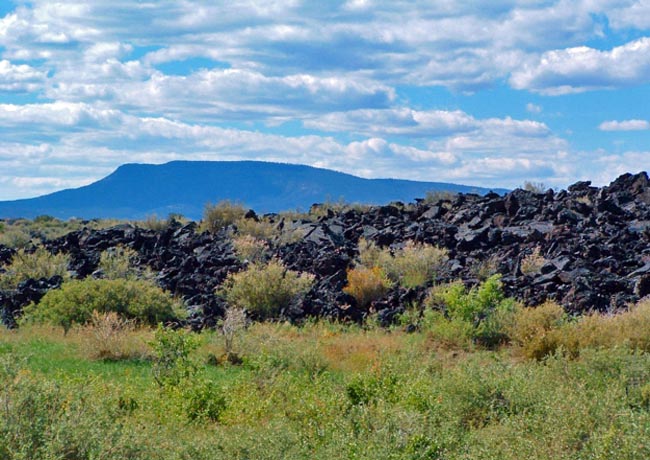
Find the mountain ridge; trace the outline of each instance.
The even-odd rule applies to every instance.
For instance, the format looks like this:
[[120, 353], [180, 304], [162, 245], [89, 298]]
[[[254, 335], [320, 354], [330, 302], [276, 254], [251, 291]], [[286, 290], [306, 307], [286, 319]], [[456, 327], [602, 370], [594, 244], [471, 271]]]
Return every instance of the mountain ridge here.
[[244, 204], [258, 212], [277, 212], [286, 210], [307, 209], [314, 203], [340, 199], [367, 204], [383, 204], [393, 201], [411, 201], [425, 196], [427, 191], [471, 192], [484, 194], [491, 190], [503, 194], [506, 189], [492, 189], [440, 182], [427, 182], [398, 179], [367, 179], [336, 171], [304, 165], [255, 161], [186, 161], [179, 160], [157, 165], [138, 163], [123, 164], [110, 174], [95, 182], [78, 188], [62, 190], [38, 197], [0, 202], [0, 218], [35, 217], [43, 214], [65, 219], [70, 217], [140, 219], [153, 214], [161, 216], [176, 213], [195, 219], [199, 219], [207, 202], [214, 203], [226, 199]]

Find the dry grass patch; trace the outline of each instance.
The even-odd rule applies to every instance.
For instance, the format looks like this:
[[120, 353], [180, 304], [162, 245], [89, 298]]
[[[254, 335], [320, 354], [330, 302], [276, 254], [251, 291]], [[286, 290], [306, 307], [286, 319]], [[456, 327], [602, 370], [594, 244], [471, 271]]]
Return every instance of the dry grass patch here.
[[521, 260], [520, 267], [521, 272], [525, 275], [531, 275], [539, 273], [541, 269], [547, 261], [544, 256], [541, 255], [541, 251], [539, 247], [535, 247], [530, 254], [528, 254]]
[[360, 331], [356, 333], [350, 332], [343, 335], [339, 335], [323, 339], [320, 344], [319, 350], [327, 362], [330, 368], [345, 372], [360, 372], [371, 368], [384, 357], [395, 353], [404, 348], [404, 341], [401, 333], [391, 333], [380, 331], [375, 331], [368, 333]]
[[151, 350], [148, 344], [153, 336], [149, 329], [137, 329], [134, 321], [125, 319], [114, 312], [101, 312], [93, 311], [89, 325], [77, 329], [76, 334], [81, 344], [83, 353], [90, 359], [110, 361], [129, 360], [142, 360], [151, 358]]

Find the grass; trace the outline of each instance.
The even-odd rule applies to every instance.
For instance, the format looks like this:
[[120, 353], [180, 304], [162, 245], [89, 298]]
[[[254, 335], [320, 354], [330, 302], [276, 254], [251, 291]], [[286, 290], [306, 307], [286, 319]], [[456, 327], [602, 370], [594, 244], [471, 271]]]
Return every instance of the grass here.
[[[444, 349], [425, 331], [408, 334], [403, 330], [313, 321], [299, 328], [285, 323], [251, 323], [230, 345], [244, 361], [241, 365], [210, 365], [209, 356], [224, 353], [224, 335], [210, 331], [195, 336], [198, 348], [187, 355], [193, 366], [192, 377], [178, 385], [158, 386], [152, 377], [154, 332], [149, 329], [126, 328], [121, 332], [151, 348], [140, 359], [104, 360], [87, 352], [88, 326], [72, 328], [65, 336], [61, 330], [32, 324], [15, 331], [0, 330], [0, 407], [8, 417], [0, 417], [0, 453], [9, 460], [21, 458], [240, 459], [248, 458], [469, 459], [622, 459], [647, 458], [650, 453], [650, 355], [634, 348], [630, 342], [595, 348], [586, 345], [577, 356], [559, 350], [541, 360], [523, 358], [516, 345], [489, 350], [478, 347]], [[556, 318], [552, 310], [539, 316]], [[30, 413], [35, 422], [22, 423]]]

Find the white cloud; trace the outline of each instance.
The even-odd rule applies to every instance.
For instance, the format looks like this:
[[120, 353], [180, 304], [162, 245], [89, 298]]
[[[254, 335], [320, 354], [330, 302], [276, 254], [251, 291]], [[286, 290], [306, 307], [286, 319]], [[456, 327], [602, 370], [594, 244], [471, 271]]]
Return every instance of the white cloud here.
[[598, 89], [608, 89], [649, 83], [650, 67], [650, 38], [644, 37], [607, 51], [602, 51], [584, 46], [551, 51], [544, 53], [537, 62], [514, 72], [509, 80], [515, 89], [526, 89], [549, 95], [558, 95]]
[[435, 84], [461, 90], [473, 90], [493, 84], [531, 58], [530, 54], [567, 44], [576, 45], [600, 33], [600, 23], [594, 18], [611, 6], [592, 0], [458, 2], [448, 1], [380, 2], [356, 0], [323, 4], [294, 1], [246, 1], [234, 7], [229, 2], [134, 2], [130, 0], [96, 0], [92, 2], [73, 0], [63, 3], [36, 0], [0, 20], [0, 44], [6, 48], [5, 55], [48, 59], [54, 62], [79, 54], [94, 54], [105, 42], [157, 47], [142, 59], [145, 66], [195, 57], [206, 57], [227, 63], [233, 68], [259, 71], [267, 75], [282, 75], [306, 73], [363, 71], [365, 75], [394, 83]]
[[543, 110], [544, 109], [540, 106], [532, 103], [528, 103], [526, 106], [526, 108], [527, 112], [535, 114], [538, 114], [542, 112]]
[[[647, 33], [650, 3], [644, 0], [494, 0], [489, 2], [344, 0], [324, 3], [295, 0], [247, 0], [234, 6], [227, 1], [137, 2], [130, 0], [19, 1], [16, 10], [0, 19], [0, 92], [15, 92], [0, 107], [0, 170], [15, 174], [14, 183], [0, 173], [0, 198], [16, 186], [25, 194], [101, 177], [123, 161], [162, 162], [177, 159], [261, 159], [311, 164], [374, 177], [396, 177], [516, 186], [525, 178], [553, 184], [596, 171], [581, 153], [542, 122], [512, 119], [502, 109], [480, 117], [463, 110], [462, 104], [420, 96], [421, 86], [441, 86], [456, 92], [474, 92], [509, 81], [513, 87], [545, 94], [560, 94], [644, 84], [650, 71], [650, 38], [642, 38], [605, 51], [594, 48], [617, 29], [617, 39]], [[601, 129], [629, 129], [642, 126], [638, 120], [603, 122]], [[610, 161], [605, 153], [597, 153], [598, 167], [608, 167]], [[527, 112], [541, 114], [542, 107], [529, 102]]]
[[633, 119], [634, 120], [614, 121], [608, 121], [602, 122], [599, 126], [600, 131], [633, 131], [646, 130], [650, 129], [650, 122], [645, 120], [641, 120]]
[[64, 127], [81, 129], [91, 127], [102, 127], [107, 128], [119, 122], [124, 117], [119, 111], [108, 109], [98, 109], [82, 103], [53, 102], [55, 103], [18, 105], [12, 104], [0, 104], [0, 121], [4, 127], [14, 127], [22, 125], [28, 130], [36, 130], [40, 127], [48, 130], [54, 127]]
[[[532, 171], [552, 171], [558, 161], [557, 151], [564, 147], [564, 141], [553, 136], [543, 124], [525, 120], [499, 119], [474, 120], [476, 127], [471, 132], [453, 133], [421, 146], [406, 145], [390, 141], [379, 135], [346, 143], [330, 137], [317, 135], [289, 136], [200, 124], [191, 124], [159, 117], [137, 117], [123, 112], [95, 107], [80, 103], [54, 103], [23, 106], [0, 105], [0, 122], [4, 125], [11, 120], [4, 133], [14, 133], [19, 140], [27, 132], [48, 137], [48, 141], [30, 145], [17, 141], [6, 149], [5, 156], [0, 155], [0, 163], [18, 177], [53, 178], [39, 184], [38, 192], [45, 192], [48, 184], [56, 184], [56, 179], [80, 180], [85, 177], [95, 179], [111, 168], [126, 162], [160, 163], [176, 159], [213, 160], [251, 159], [308, 164], [373, 177], [396, 177], [425, 180], [453, 181], [479, 185], [511, 185], [518, 167], [521, 173]], [[475, 165], [481, 165], [486, 169], [478, 172]]]
[[40, 71], [24, 64], [16, 65], [7, 60], [0, 60], [0, 91], [13, 92], [33, 92], [38, 90], [43, 86], [46, 77], [45, 72]]
[[476, 119], [470, 115], [460, 110], [452, 111], [433, 110], [427, 111], [419, 111], [407, 108], [374, 110], [368, 109], [331, 113], [318, 117], [312, 117], [304, 122], [305, 126], [323, 131], [340, 132], [351, 132], [367, 135], [376, 135], [389, 136], [393, 135], [406, 136], [410, 138], [424, 137], [433, 138], [489, 130], [496, 130], [502, 135], [513, 137], [547, 137], [551, 135], [549, 128], [544, 123], [528, 120], [514, 120], [508, 117], [503, 119], [494, 118], [486, 119]]

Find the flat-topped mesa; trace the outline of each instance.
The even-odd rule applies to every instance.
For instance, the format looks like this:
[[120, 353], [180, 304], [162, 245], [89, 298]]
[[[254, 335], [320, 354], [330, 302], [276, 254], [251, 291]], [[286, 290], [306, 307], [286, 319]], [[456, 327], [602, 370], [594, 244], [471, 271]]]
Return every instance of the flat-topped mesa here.
[[[385, 206], [343, 209], [315, 207], [318, 217], [295, 220], [278, 215], [261, 217], [248, 213], [249, 220], [271, 219], [276, 232], [291, 232], [301, 238], [269, 238], [270, 256], [280, 258], [288, 269], [309, 272], [315, 275], [315, 284], [300, 305], [294, 305], [284, 313], [292, 318], [309, 315], [361, 318], [369, 310], [379, 312], [382, 319], [389, 320], [411, 303], [420, 302], [432, 284], [460, 279], [471, 286], [489, 273], [500, 272], [507, 293], [530, 306], [549, 300], [557, 301], [572, 313], [621, 309], [650, 293], [650, 182], [646, 173], [622, 175], [606, 187], [593, 187], [589, 181], [577, 182], [564, 191], [539, 193], [520, 189], [504, 194], [446, 196], [437, 202], [419, 201], [414, 204], [393, 203]], [[101, 251], [116, 246], [130, 247], [138, 253], [137, 263], [151, 268], [157, 275], [157, 283], [185, 299], [192, 312], [192, 323], [198, 327], [213, 325], [224, 310], [225, 302], [214, 291], [229, 274], [247, 266], [236, 257], [230, 236], [243, 230], [235, 226], [213, 234], [199, 232], [195, 223], [184, 225], [174, 222], [164, 230], [156, 231], [123, 225], [104, 230], [83, 230], [44, 244], [52, 252], [70, 253], [73, 273], [78, 277], [88, 276], [96, 270]], [[396, 251], [410, 241], [435, 245], [447, 249], [449, 258], [425, 286], [412, 289], [394, 287], [381, 299], [364, 310], [345, 292], [347, 270], [354, 266], [361, 238]], [[44, 282], [37, 286], [28, 283], [14, 292], [0, 292], [5, 318], [13, 318], [23, 305], [57, 284]], [[0, 258], [7, 259], [12, 251], [0, 246]]]

